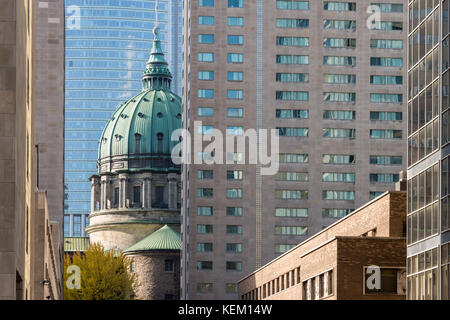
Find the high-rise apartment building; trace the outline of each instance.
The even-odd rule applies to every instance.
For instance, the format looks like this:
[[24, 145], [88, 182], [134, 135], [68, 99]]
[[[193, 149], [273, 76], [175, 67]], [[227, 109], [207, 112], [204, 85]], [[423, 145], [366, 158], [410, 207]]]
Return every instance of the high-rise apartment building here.
[[[260, 164], [238, 164], [246, 155], [227, 149], [223, 156], [236, 163], [223, 165], [186, 165], [183, 169], [183, 213], [182, 297], [192, 299], [237, 298], [236, 283], [241, 278], [388, 189], [393, 189], [401, 170], [406, 168], [406, 87], [407, 3], [399, 0], [328, 1], [258, 0], [186, 0], [183, 9], [183, 84], [184, 126], [191, 134], [198, 133], [206, 136], [217, 128], [226, 136], [242, 136], [247, 129], [277, 129], [280, 141], [279, 170], [275, 175], [262, 175]], [[204, 159], [212, 154], [190, 150], [191, 158]], [[199, 127], [194, 121], [203, 121]]]
[[431, 1], [416, 0], [409, 1], [408, 60], [408, 192], [407, 283], [408, 299], [419, 300], [449, 299], [449, 262], [450, 222], [448, 210], [449, 204], [449, 171], [450, 137], [448, 92], [449, 84], [449, 2], [437, 0]]
[[85, 229], [88, 225], [88, 216], [90, 209], [91, 187], [89, 177], [97, 172], [96, 164], [98, 147], [98, 141], [107, 122], [122, 102], [140, 92], [142, 87], [141, 79], [142, 69], [148, 58], [153, 37], [152, 31], [158, 17], [163, 49], [173, 74], [173, 92], [180, 94], [181, 88], [181, 16], [182, 0], [159, 0], [157, 14], [156, 13], [156, 1], [143, 0], [127, 1], [108, 0], [102, 1], [66, 0], [66, 42], [65, 61], [66, 69], [65, 92], [65, 175], [64, 186], [65, 190], [64, 213], [65, 236], [86, 236]]

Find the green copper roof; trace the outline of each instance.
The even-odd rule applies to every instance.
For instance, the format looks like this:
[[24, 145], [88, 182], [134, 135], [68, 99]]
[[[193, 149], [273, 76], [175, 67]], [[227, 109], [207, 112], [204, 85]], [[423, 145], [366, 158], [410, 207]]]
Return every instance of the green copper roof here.
[[[170, 89], [172, 77], [162, 51], [159, 36], [159, 29], [155, 27], [153, 45], [142, 79], [144, 84], [142, 92], [120, 105], [107, 123], [99, 142], [98, 158], [102, 159], [117, 156], [127, 156], [135, 158], [143, 153], [146, 157], [155, 155], [160, 158], [170, 158], [173, 147], [178, 144], [178, 141], [171, 141], [171, 136], [173, 131], [181, 128], [181, 98], [174, 94]], [[134, 168], [138, 169], [152, 169], [150, 168]]]
[[64, 237], [64, 251], [67, 252], [82, 252], [87, 250], [89, 246], [89, 238], [87, 237]]
[[159, 250], [181, 250], [181, 238], [179, 233], [175, 231], [167, 225], [165, 225], [142, 240], [138, 242], [129, 248], [123, 251], [124, 252], [146, 251]]

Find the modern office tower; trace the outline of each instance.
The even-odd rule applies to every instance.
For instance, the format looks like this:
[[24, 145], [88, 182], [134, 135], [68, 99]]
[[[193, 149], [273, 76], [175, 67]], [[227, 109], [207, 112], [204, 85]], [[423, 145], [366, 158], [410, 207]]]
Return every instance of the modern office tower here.
[[0, 156], [0, 247], [0, 299], [60, 299], [62, 292], [62, 227], [63, 213], [62, 208], [63, 196], [62, 192], [63, 116], [63, 62], [64, 52], [63, 1], [0, 0], [0, 141], [1, 145]]
[[[235, 163], [226, 165], [189, 164], [183, 168], [183, 220], [182, 297], [192, 299], [237, 298], [236, 283], [241, 278], [385, 191], [393, 188], [401, 170], [406, 168], [406, 151], [404, 147], [406, 136], [405, 69], [407, 30], [407, 4], [399, 0], [368, 1], [218, 0], [189, 0], [184, 2], [183, 102], [184, 108], [184, 127], [206, 137], [217, 128], [226, 136], [242, 136], [247, 129], [277, 129], [280, 137], [279, 172], [275, 175], [262, 175], [262, 165], [236, 163], [246, 155], [230, 150], [224, 151], [224, 156]], [[191, 150], [191, 157], [207, 159], [210, 153]], [[195, 126], [194, 121], [202, 121], [201, 126]]]
[[449, 6], [449, 1], [417, 1], [409, 1], [409, 29], [408, 80], [408, 177], [407, 258], [407, 287], [408, 299], [414, 300], [449, 299], [449, 254], [450, 228], [448, 211], [449, 203], [449, 180], [450, 128], [448, 120], [449, 108], [448, 92], [449, 84]]
[[[65, 121], [65, 178], [64, 182], [65, 194], [64, 210], [65, 236], [86, 236], [85, 229], [88, 223], [88, 216], [90, 209], [90, 187], [89, 177], [97, 172], [96, 166], [98, 141], [107, 121], [122, 102], [140, 92], [142, 87], [141, 81], [142, 69], [148, 58], [153, 37], [152, 31], [156, 22], [155, 1], [146, 0], [126, 1], [107, 0], [100, 1], [66, 0], [65, 4], [66, 8], [66, 42]], [[173, 81], [174, 92], [180, 94], [181, 82], [181, 0], [160, 0], [158, 6], [158, 16], [161, 33], [162, 46], [174, 76]]]

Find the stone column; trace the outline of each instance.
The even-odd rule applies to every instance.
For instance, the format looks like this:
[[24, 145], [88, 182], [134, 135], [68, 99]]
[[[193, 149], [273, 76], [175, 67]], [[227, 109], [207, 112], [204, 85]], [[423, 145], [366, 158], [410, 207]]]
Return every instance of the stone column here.
[[92, 176], [91, 181], [91, 212], [92, 214], [95, 210], [96, 200], [96, 187], [97, 183], [94, 176], [93, 178]]
[[101, 187], [100, 194], [100, 210], [104, 210], [106, 205], [106, 197], [105, 199], [106, 192], [105, 187], [106, 185], [104, 180], [101, 180], [101, 184], [100, 189]]
[[169, 173], [168, 176], [168, 180], [169, 184], [168, 189], [169, 194], [168, 195], [168, 208], [173, 210], [178, 208], [177, 207], [177, 175], [173, 173]]
[[145, 208], [151, 209], [152, 207], [152, 175], [150, 174], [144, 178], [144, 182], [143, 185], [145, 186], [143, 190], [143, 200], [145, 204]]
[[123, 200], [124, 196], [124, 191], [125, 179], [126, 179], [123, 175], [119, 175], [119, 199], [118, 203], [119, 209], [123, 209], [125, 204]]

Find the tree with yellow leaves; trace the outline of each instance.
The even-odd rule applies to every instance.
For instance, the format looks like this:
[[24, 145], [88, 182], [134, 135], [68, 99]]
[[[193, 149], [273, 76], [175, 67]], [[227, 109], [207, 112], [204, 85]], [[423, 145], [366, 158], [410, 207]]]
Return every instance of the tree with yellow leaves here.
[[[64, 263], [64, 300], [130, 300], [134, 295], [134, 291], [138, 285], [136, 275], [130, 271], [130, 267], [131, 263], [130, 259], [112, 251], [105, 251], [103, 247], [99, 244], [93, 244], [82, 255], [78, 253], [71, 257], [66, 256]], [[70, 266], [76, 266], [79, 271], [80, 281], [76, 284], [77, 279], [71, 277], [73, 267]]]

